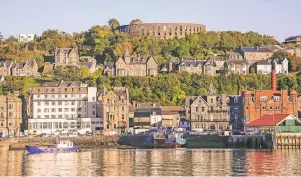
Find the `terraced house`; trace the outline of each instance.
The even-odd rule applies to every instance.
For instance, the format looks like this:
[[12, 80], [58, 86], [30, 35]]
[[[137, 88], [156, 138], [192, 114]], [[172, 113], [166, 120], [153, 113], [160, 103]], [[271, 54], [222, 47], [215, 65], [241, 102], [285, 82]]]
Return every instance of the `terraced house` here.
[[156, 58], [157, 57], [150, 56], [146, 57], [138, 56], [131, 56], [128, 51], [126, 51], [123, 56], [118, 57], [118, 58], [115, 63], [109, 62], [104, 63], [104, 74], [106, 75], [119, 76], [156, 76], [158, 73], [158, 62]]
[[41, 74], [38, 71], [38, 66], [35, 60], [32, 61], [20, 62], [18, 62], [13, 64], [11, 68], [11, 72], [12, 76], [37, 76]]
[[108, 90], [105, 88], [103, 89], [98, 98], [99, 104], [99, 109], [101, 117], [103, 117], [103, 121], [104, 131], [105, 134], [120, 134], [124, 132], [129, 126], [129, 93], [127, 89], [128, 88], [120, 87], [116, 87], [112, 90]]
[[11, 94], [6, 96], [2, 95], [0, 97], [0, 135], [1, 133], [3, 137], [11, 136], [9, 135], [15, 136], [19, 136], [19, 135], [22, 130], [22, 100], [16, 95]]

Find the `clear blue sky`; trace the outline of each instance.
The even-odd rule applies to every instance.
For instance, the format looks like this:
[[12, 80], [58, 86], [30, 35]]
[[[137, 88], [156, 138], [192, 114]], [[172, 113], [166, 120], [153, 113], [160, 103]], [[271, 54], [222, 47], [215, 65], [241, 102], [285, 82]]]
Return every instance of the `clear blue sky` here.
[[120, 24], [128, 24], [133, 18], [138, 18], [145, 22], [177, 22], [198, 23], [206, 25], [208, 30], [219, 30], [253, 31], [270, 35], [275, 36], [277, 40], [282, 41], [289, 36], [301, 34], [301, 13], [300, 9], [301, 5], [301, 0], [0, 0], [0, 30], [6, 37], [10, 35], [16, 35], [19, 33], [35, 33], [39, 34], [46, 29], [57, 29], [69, 32], [81, 31], [89, 29], [92, 25], [98, 25], [107, 24], [108, 19], [113, 17], [119, 20]]

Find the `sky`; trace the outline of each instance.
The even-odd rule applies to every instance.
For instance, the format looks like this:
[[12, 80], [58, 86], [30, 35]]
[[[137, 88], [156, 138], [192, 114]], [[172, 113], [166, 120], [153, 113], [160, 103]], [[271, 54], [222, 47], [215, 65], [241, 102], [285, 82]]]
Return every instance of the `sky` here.
[[121, 25], [127, 24], [133, 19], [139, 18], [144, 22], [152, 23], [161, 22], [196, 23], [206, 25], [207, 30], [220, 31], [225, 31], [229, 30], [246, 32], [247, 31], [252, 31], [273, 36], [281, 43], [287, 37], [301, 34], [301, 25], [300, 21], [301, 15], [301, 0], [0, 0], [0, 31], [6, 37], [20, 33], [34, 33], [40, 35], [44, 30], [51, 29], [56, 29], [70, 33], [84, 31], [95, 25], [105, 25], [110, 18], [115, 18], [119, 21]]

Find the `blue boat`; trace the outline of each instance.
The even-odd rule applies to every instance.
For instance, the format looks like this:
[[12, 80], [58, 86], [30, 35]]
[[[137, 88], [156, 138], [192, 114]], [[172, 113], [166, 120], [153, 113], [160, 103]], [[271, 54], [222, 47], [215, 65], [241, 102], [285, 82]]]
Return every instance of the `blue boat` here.
[[30, 153], [35, 153], [52, 152], [76, 152], [78, 151], [78, 147], [73, 144], [73, 142], [69, 141], [59, 141], [53, 146], [32, 146], [26, 145], [26, 150]]

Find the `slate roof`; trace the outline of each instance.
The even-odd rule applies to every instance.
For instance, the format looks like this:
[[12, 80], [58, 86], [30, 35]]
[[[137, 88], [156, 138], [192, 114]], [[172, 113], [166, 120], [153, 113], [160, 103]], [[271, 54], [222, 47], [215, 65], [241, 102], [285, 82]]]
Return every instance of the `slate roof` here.
[[114, 62], [105, 62], [104, 64], [104, 68], [109, 67], [111, 70], [114, 66]]
[[255, 120], [244, 125], [247, 127], [249, 127], [256, 126], [254, 127], [261, 126], [275, 126], [289, 116], [289, 114], [279, 114], [275, 115], [265, 115], [260, 118], [261, 119]]
[[12, 67], [13, 68], [19, 69], [23, 69], [26, 63], [27, 62], [17, 62], [19, 63], [14, 63]]
[[80, 87], [81, 85], [81, 81], [62, 81], [60, 82], [46, 82], [42, 84], [42, 87]]
[[256, 63], [258, 65], [270, 65], [270, 62], [266, 60], [261, 60]]
[[257, 52], [268, 52], [272, 53], [273, 51], [266, 47], [241, 47], [241, 49], [245, 52], [252, 52], [250, 53]]
[[73, 48], [56, 48], [55, 53], [57, 55], [60, 53], [64, 53], [65, 55], [69, 55]]
[[294, 40], [299, 37], [301, 36], [291, 36], [287, 38], [286, 37], [285, 41]]
[[200, 63], [202, 66], [203, 62], [203, 61], [196, 59], [185, 59], [180, 61], [179, 65], [183, 65], [183, 64], [187, 66], [189, 66], [194, 65], [192, 66], [197, 67]]
[[8, 67], [14, 62], [7, 60], [5, 61], [0, 61], [0, 67]]
[[282, 62], [287, 58], [282, 58], [280, 59], [271, 59], [268, 61], [272, 62], [276, 62], [278, 64], [282, 64]]
[[245, 60], [239, 59], [231, 59], [233, 60], [228, 60], [226, 61], [228, 65], [233, 64], [245, 64], [249, 63]]
[[44, 60], [44, 62], [48, 62], [53, 63], [55, 62], [55, 56], [51, 55], [52, 56], [43, 56]]

